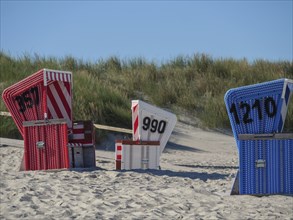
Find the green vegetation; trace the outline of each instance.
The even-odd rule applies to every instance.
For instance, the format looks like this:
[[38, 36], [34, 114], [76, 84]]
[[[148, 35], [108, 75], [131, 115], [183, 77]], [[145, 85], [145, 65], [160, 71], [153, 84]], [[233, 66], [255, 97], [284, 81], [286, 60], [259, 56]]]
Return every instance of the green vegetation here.
[[[159, 64], [149, 62], [142, 58], [123, 60], [116, 57], [111, 57], [105, 60], [100, 60], [94, 63], [78, 60], [72, 57], [66, 57], [62, 60], [51, 57], [45, 57], [25, 55], [19, 58], [14, 58], [0, 51], [0, 64], [1, 68], [0, 83], [0, 93], [9, 86], [42, 68], [46, 68], [72, 71], [74, 75], [74, 99], [73, 104], [74, 120], [82, 120], [91, 119], [96, 123], [131, 128], [131, 118], [130, 103], [132, 99], [140, 99], [161, 107], [166, 108], [178, 114], [186, 114], [201, 119], [201, 126], [212, 128], [230, 128], [230, 126], [223, 99], [226, 91], [231, 88], [282, 78], [293, 78], [293, 63], [288, 61], [271, 62], [263, 60], [256, 60], [251, 63], [244, 59], [240, 60], [230, 59], [214, 59], [204, 54], [199, 54], [189, 57], [180, 56], [165, 63]], [[0, 132], [2, 137], [15, 137], [17, 131], [11, 119], [0, 116], [1, 121]], [[291, 102], [285, 127], [287, 131], [293, 132], [293, 104]], [[7, 111], [1, 98], [0, 105], [0, 111]]]

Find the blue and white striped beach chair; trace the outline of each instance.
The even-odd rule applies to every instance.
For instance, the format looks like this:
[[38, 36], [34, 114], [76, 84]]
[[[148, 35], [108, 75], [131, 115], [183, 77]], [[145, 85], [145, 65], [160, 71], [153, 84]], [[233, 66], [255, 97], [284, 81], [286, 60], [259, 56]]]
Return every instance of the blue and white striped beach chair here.
[[260, 195], [269, 194], [293, 194], [293, 134], [285, 134], [281, 133], [283, 129], [290, 98], [293, 92], [293, 80], [285, 79], [281, 79], [273, 81], [231, 89], [225, 94], [225, 102], [229, 118], [237, 145], [239, 157], [239, 170], [232, 191], [233, 194], [239, 194], [234, 190], [237, 188], [240, 194], [256, 194]]

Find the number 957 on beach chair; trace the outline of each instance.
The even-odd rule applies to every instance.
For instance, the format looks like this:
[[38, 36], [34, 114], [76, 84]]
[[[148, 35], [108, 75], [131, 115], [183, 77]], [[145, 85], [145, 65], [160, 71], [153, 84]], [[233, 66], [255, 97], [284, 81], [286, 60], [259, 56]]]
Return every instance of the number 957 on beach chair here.
[[236, 141], [239, 158], [239, 171], [237, 174], [231, 194], [253, 194], [257, 195], [276, 194], [293, 194], [293, 134], [288, 134], [282, 133], [290, 99], [293, 92], [293, 80], [286, 79], [277, 80], [231, 89], [225, 94], [225, 102], [234, 137]]

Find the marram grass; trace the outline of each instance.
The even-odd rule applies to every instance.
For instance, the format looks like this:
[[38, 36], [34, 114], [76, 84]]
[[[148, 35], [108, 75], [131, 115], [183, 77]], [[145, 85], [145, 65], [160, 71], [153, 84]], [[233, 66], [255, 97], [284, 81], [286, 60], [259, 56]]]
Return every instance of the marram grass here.
[[[52, 57], [45, 57], [25, 55], [18, 58], [14, 58], [0, 51], [0, 93], [9, 86], [43, 68], [73, 71], [73, 111], [75, 120], [92, 120], [97, 123], [127, 128], [131, 128], [131, 100], [140, 99], [169, 110], [179, 115], [183, 113], [200, 119], [202, 126], [210, 128], [225, 129], [230, 129], [230, 126], [224, 103], [224, 94], [228, 89], [281, 78], [288, 78], [293, 79], [293, 63], [288, 61], [271, 62], [263, 60], [256, 60], [250, 63], [245, 59], [238, 60], [232, 59], [214, 59], [204, 54], [197, 54], [188, 57], [180, 56], [172, 60], [159, 64], [149, 62], [142, 58], [137, 58], [126, 60], [122, 60], [116, 57], [111, 57], [105, 60], [101, 59], [96, 62], [88, 62], [69, 57], [59, 59]], [[14, 124], [13, 120], [0, 116], [1, 121], [0, 128], [0, 137], [20, 137]], [[291, 99], [284, 131], [293, 132], [293, 104]], [[0, 111], [7, 111], [1, 98], [0, 105]]]

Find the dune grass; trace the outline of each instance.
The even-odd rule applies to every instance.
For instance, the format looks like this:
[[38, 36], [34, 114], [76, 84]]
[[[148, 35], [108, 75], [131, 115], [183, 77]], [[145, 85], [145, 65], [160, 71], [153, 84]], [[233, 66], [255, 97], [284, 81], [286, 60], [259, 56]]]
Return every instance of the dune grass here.
[[[180, 56], [161, 64], [147, 61], [142, 58], [136, 58], [125, 60], [113, 57], [95, 62], [89, 62], [69, 57], [58, 59], [51, 57], [45, 57], [25, 55], [18, 58], [14, 58], [0, 51], [0, 92], [2, 93], [4, 89], [40, 69], [45, 68], [73, 71], [74, 95], [73, 108], [75, 120], [92, 120], [96, 123], [131, 128], [131, 119], [130, 102], [134, 99], [140, 99], [169, 110], [177, 114], [186, 114], [199, 118], [203, 127], [231, 129], [223, 99], [225, 93], [228, 89], [281, 78], [293, 78], [293, 63], [288, 61], [271, 62], [263, 60], [256, 60], [250, 63], [245, 59], [239, 60], [231, 59], [216, 59], [204, 54], [196, 54], [192, 56]], [[0, 130], [2, 137], [17, 137], [17, 131], [12, 120], [0, 116], [1, 121]], [[287, 131], [293, 132], [293, 104], [291, 102], [285, 127]], [[0, 111], [7, 111], [1, 98], [0, 105]]]

